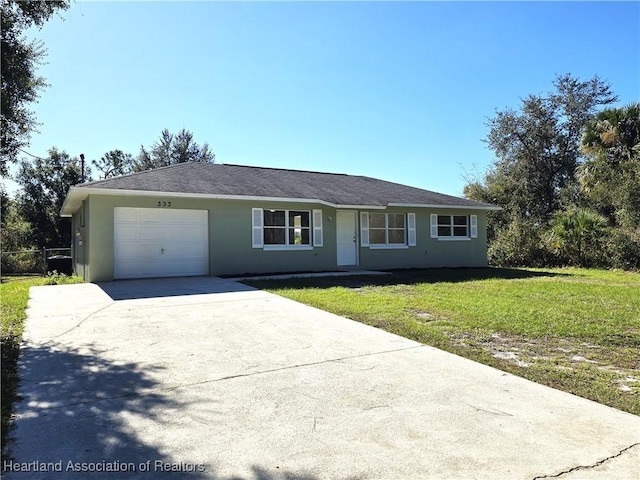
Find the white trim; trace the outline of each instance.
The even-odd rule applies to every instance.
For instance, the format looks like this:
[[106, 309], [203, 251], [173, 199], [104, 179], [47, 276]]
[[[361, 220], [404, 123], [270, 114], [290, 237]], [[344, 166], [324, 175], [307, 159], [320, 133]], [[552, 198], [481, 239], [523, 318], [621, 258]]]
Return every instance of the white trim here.
[[408, 245], [400, 244], [389, 244], [385, 245], [381, 244], [371, 244], [368, 249], [374, 250], [381, 249], [379, 250], [398, 249], [408, 249], [409, 247]]
[[263, 250], [266, 251], [308, 251], [313, 250], [313, 247], [308, 245], [297, 245], [299, 246], [291, 245], [274, 245], [268, 244], [270, 245], [264, 245]]
[[264, 221], [262, 208], [252, 208], [252, 248], [262, 248], [264, 244], [264, 231], [263, 227]]
[[360, 239], [360, 247], [369, 247], [369, 212], [360, 212], [360, 228], [361, 232]]
[[390, 207], [417, 208], [430, 208], [439, 209], [437, 208], [445, 209], [476, 210], [495, 211], [502, 210], [502, 207], [492, 205], [490, 206], [475, 206], [457, 205], [435, 204], [426, 204], [404, 203], [388, 203], [387, 206]]
[[407, 246], [416, 246], [417, 241], [416, 226], [416, 213], [407, 213]]
[[438, 218], [437, 220], [438, 215], [434, 213], [430, 214], [430, 238], [438, 238]]
[[[77, 210], [79, 203], [90, 195], [121, 196], [134, 196], [138, 197], [155, 196], [160, 196], [166, 198], [216, 199], [221, 200], [238, 200], [262, 202], [275, 202], [319, 204], [337, 208], [337, 205], [318, 199], [275, 197], [210, 194], [206, 194], [174, 192], [132, 190], [77, 187], [71, 187], [64, 202], [60, 212], [62, 217], [70, 217]], [[384, 207], [371, 207], [374, 208], [386, 208]]]
[[320, 209], [312, 209], [312, 216], [313, 240], [313, 247], [323, 247], [323, 217], [322, 219], [323, 211]]
[[437, 240], [440, 241], [471, 241], [471, 238], [469, 237], [437, 237]]
[[473, 238], [477, 238], [478, 236], [478, 228], [477, 215], [470, 215], [469, 218], [469, 229], [470, 237]]
[[60, 211], [60, 217], [70, 217], [78, 208], [81, 201], [92, 195], [116, 196], [120, 195], [131, 196], [160, 196], [168, 198], [218, 199], [223, 200], [238, 200], [268, 202], [307, 203], [319, 204], [339, 209], [376, 210], [384, 210], [391, 207], [459, 209], [484, 210], [503, 210], [499, 206], [472, 206], [403, 203], [390, 203], [386, 205], [355, 205], [337, 204], [318, 199], [237, 195], [208, 194], [176, 192], [100, 188], [71, 186]]
[[333, 204], [326, 202], [326, 204], [337, 209], [356, 210], [360, 210], [364, 209], [371, 210], [383, 210], [387, 208], [387, 206], [373, 205], [353, 205], [337, 204]]

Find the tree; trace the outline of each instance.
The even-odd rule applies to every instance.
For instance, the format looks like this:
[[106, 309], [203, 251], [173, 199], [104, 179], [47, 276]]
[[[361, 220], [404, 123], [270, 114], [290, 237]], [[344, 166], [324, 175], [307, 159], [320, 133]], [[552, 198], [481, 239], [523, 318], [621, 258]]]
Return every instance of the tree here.
[[0, 228], [5, 228], [5, 221], [11, 201], [4, 186], [5, 185], [0, 184]]
[[[582, 135], [587, 122], [592, 119], [598, 108], [616, 101], [617, 97], [611, 92], [610, 87], [596, 76], [586, 81], [580, 81], [568, 74], [556, 77], [553, 83], [555, 88], [546, 95], [530, 95], [524, 98], [518, 110], [507, 108], [488, 120], [489, 133], [484, 141], [495, 154], [496, 160], [482, 179], [470, 182], [465, 187], [464, 193], [468, 198], [498, 204], [504, 210], [491, 215], [491, 221], [496, 221], [493, 230], [488, 233], [490, 242], [499, 237], [508, 240], [507, 235], [500, 232], [521, 231], [520, 228], [509, 228], [510, 223], [519, 220], [518, 225], [532, 225], [531, 234], [542, 234], [555, 212], [575, 200], [576, 184], [576, 171], [583, 157], [581, 146]], [[526, 251], [513, 251], [513, 258], [534, 260], [538, 254], [537, 247], [542, 241], [540, 237], [515, 242], [510, 240], [510, 245], [530, 249]]]
[[485, 187], [488, 193], [495, 191], [494, 184], [500, 185], [503, 195], [496, 198], [503, 207], [519, 215], [548, 220], [559, 206], [560, 193], [573, 179], [581, 154], [580, 144], [583, 128], [595, 111], [596, 107], [612, 103], [617, 97], [611, 93], [610, 88], [597, 77], [583, 83], [569, 75], [558, 76], [554, 82], [555, 89], [546, 96], [530, 95], [523, 100], [520, 110], [506, 109], [488, 121], [489, 133], [485, 141], [496, 154], [497, 159], [490, 173], [485, 179]]
[[34, 26], [41, 27], [56, 11], [69, 9], [70, 0], [35, 1], [1, 0], [1, 28], [0, 32], [1, 78], [2, 97], [1, 102], [0, 134], [1, 138], [0, 151], [0, 174], [4, 176], [8, 175], [8, 164], [17, 160], [19, 150], [27, 145], [31, 134], [35, 129], [37, 124], [33, 112], [28, 109], [28, 105], [37, 99], [40, 91], [46, 86], [45, 78], [36, 75], [36, 68], [42, 61], [46, 53], [43, 44], [37, 41], [28, 41], [23, 34], [24, 29]]
[[586, 161], [580, 166], [577, 172], [582, 192], [596, 209], [608, 217], [612, 223], [631, 229], [640, 227], [640, 102], [620, 108], [608, 109], [601, 112], [587, 124], [582, 143], [583, 152], [587, 157]]
[[600, 262], [604, 235], [607, 223], [605, 218], [592, 210], [581, 208], [571, 208], [565, 211], [560, 211], [555, 214], [551, 222], [551, 227], [548, 241], [554, 253], [563, 259], [563, 263], [567, 263], [579, 266], [592, 266]]
[[3, 223], [0, 235], [3, 251], [16, 251], [30, 248], [29, 239], [32, 229], [31, 225], [27, 222], [18, 214], [16, 202], [8, 202], [6, 211], [3, 217]]
[[159, 141], [155, 143], [147, 150], [142, 145], [139, 155], [133, 160], [131, 170], [135, 172], [192, 161], [196, 162], [215, 163], [215, 155], [210, 149], [207, 143], [199, 145], [193, 140], [193, 133], [184, 129], [180, 130], [177, 134], [172, 134], [168, 129], [164, 129], [161, 133]]
[[130, 173], [133, 160], [132, 155], [117, 149], [116, 150], [112, 150], [104, 154], [99, 161], [93, 160], [92, 163], [97, 170], [101, 172], [100, 179], [106, 179]]
[[70, 187], [81, 182], [82, 178], [80, 159], [75, 157], [71, 158], [66, 152], [57, 150], [55, 147], [49, 150], [49, 156], [44, 159], [37, 158], [29, 161], [23, 160], [16, 176], [16, 180], [23, 188], [16, 200], [18, 214], [32, 226], [27, 239], [30, 245], [40, 247], [57, 247], [71, 245], [71, 236], [69, 218], [60, 218], [60, 211], [67, 193]]

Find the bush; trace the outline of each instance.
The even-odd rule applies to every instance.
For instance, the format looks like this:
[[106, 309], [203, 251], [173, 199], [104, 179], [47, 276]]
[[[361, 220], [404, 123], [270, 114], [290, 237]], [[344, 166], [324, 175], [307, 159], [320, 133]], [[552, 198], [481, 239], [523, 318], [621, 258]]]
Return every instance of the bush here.
[[607, 228], [607, 223], [605, 218], [593, 210], [572, 207], [566, 210], [556, 212], [550, 223], [550, 227], [544, 238], [546, 246], [554, 253], [562, 264], [584, 267], [606, 266], [608, 262], [603, 252], [603, 240], [606, 236]]
[[604, 239], [605, 251], [607, 255], [609, 262], [608, 266], [628, 270], [640, 270], [640, 229], [632, 230], [625, 230], [619, 228], [611, 230], [608, 236]]
[[26, 252], [8, 253], [2, 253], [1, 258], [1, 270], [3, 274], [42, 273], [43, 266], [42, 259], [42, 252], [38, 251], [24, 251]]
[[514, 218], [507, 227], [497, 232], [496, 236], [490, 244], [488, 250], [488, 259], [490, 265], [509, 267], [520, 267], [525, 266], [534, 267], [553, 266], [558, 262], [545, 246], [542, 240], [544, 232], [543, 225], [536, 221], [517, 218]]
[[73, 283], [77, 283], [77, 277], [69, 276], [63, 273], [59, 273], [55, 270], [52, 272], [48, 272], [48, 273], [43, 282], [43, 285], [56, 285]]

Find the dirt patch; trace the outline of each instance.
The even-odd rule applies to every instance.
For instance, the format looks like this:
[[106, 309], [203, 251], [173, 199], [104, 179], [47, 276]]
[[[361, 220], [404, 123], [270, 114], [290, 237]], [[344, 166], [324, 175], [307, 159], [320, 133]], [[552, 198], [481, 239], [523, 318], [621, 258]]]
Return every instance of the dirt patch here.
[[567, 374], [577, 369], [586, 368], [593, 368], [610, 373], [612, 382], [619, 390], [628, 394], [640, 394], [640, 366], [631, 359], [639, 357], [631, 352], [622, 354], [614, 348], [597, 345], [577, 339], [542, 337], [530, 337], [508, 334], [501, 332], [488, 335], [479, 333], [474, 335], [467, 332], [460, 334], [450, 332], [448, 336], [456, 346], [470, 349], [478, 348], [495, 358], [509, 364], [528, 369], [537, 367], [554, 370]]

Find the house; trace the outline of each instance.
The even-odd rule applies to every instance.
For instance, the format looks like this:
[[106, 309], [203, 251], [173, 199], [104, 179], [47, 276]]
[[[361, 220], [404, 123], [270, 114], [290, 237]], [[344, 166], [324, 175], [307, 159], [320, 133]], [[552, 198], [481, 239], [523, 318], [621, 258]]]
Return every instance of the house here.
[[487, 211], [499, 209], [492, 205], [362, 176], [223, 164], [184, 163], [71, 187], [61, 210], [62, 217], [72, 217], [73, 258], [75, 273], [92, 282], [131, 278], [204, 275], [237, 275], [254, 273], [305, 271], [332, 271], [344, 269], [384, 269], [438, 267], [481, 267], [487, 265]]

